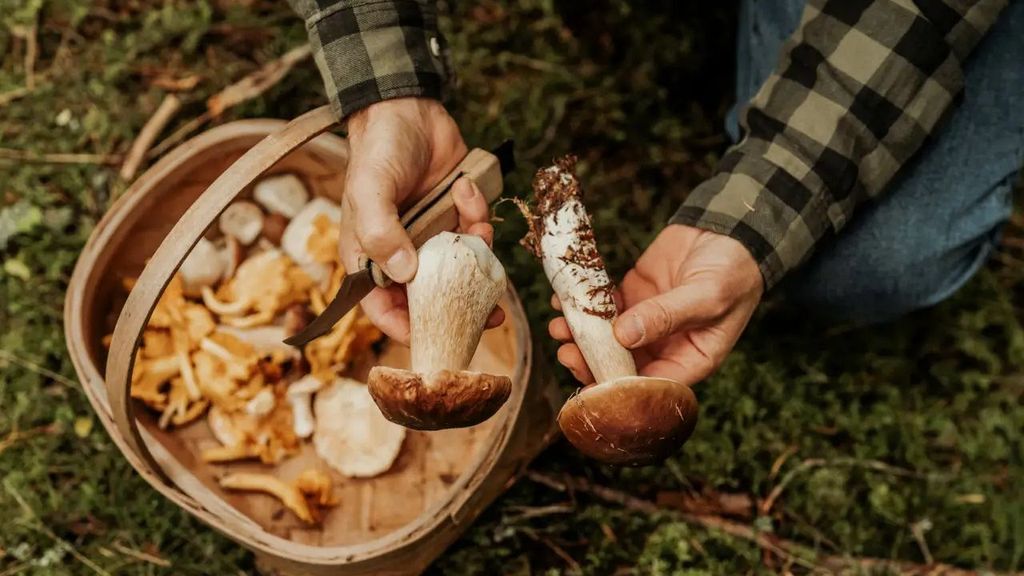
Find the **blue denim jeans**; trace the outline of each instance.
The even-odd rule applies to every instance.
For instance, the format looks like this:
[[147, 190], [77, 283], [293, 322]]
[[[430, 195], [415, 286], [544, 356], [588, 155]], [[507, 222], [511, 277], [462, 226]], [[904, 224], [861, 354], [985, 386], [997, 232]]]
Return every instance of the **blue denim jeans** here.
[[[962, 103], [932, 140], [897, 177], [881, 199], [861, 206], [851, 221], [834, 240], [821, 246], [808, 262], [778, 285], [778, 295], [790, 304], [832, 320], [865, 323], [884, 321], [939, 302], [952, 294], [978, 271], [997, 244], [1001, 227], [1012, 213], [1014, 180], [1024, 161], [1024, 1], [1011, 4], [965, 65], [966, 87]], [[738, 39], [737, 102], [746, 103], [776, 66], [782, 44], [798, 25], [804, 2], [799, 0], [742, 0]], [[737, 104], [727, 118], [727, 130], [734, 139], [738, 139]]]

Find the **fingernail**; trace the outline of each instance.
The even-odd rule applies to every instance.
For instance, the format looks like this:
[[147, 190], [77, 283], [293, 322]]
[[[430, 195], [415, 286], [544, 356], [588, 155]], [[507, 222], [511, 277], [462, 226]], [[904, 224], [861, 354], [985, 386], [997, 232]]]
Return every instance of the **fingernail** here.
[[634, 347], [642, 343], [646, 335], [646, 329], [639, 315], [631, 314], [626, 317], [619, 317], [614, 324], [614, 330], [616, 337], [622, 345], [628, 348]]
[[414, 253], [406, 247], [396, 252], [389, 258], [385, 264], [385, 271], [390, 278], [399, 283], [405, 283], [410, 281], [414, 277], [416, 270], [416, 258]]

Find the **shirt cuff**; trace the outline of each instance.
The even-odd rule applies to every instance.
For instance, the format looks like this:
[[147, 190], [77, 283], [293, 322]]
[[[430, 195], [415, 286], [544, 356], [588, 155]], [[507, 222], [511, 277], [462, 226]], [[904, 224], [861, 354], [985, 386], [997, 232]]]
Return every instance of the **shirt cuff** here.
[[798, 266], [809, 257], [817, 243], [834, 231], [833, 223], [829, 216], [829, 195], [823, 190], [812, 190], [783, 168], [758, 155], [745, 155], [741, 149], [734, 149], [723, 158], [718, 173], [692, 191], [670, 222], [702, 229], [732, 237], [746, 247], [756, 261], [763, 276], [766, 290], [774, 286], [791, 270]]
[[314, 12], [307, 20], [307, 29], [317, 65], [321, 73], [333, 111], [339, 120], [380, 101], [403, 97], [422, 97], [443, 100], [448, 91], [447, 50], [443, 37], [438, 32], [436, 9], [432, 0], [368, 0], [337, 3], [324, 10]]

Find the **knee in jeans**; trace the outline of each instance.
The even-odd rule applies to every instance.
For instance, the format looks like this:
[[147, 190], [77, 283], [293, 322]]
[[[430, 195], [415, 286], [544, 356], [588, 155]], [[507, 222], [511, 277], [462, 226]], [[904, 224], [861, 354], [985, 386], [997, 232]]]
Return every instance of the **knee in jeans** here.
[[793, 277], [789, 293], [794, 303], [830, 321], [870, 324], [893, 320], [914, 311], [934, 305], [946, 299], [967, 282], [982, 266], [995, 244], [997, 232], [967, 244], [953, 247], [930, 246], [910, 246], [895, 250], [880, 250], [873, 253], [851, 254], [848, 259], [833, 258]]

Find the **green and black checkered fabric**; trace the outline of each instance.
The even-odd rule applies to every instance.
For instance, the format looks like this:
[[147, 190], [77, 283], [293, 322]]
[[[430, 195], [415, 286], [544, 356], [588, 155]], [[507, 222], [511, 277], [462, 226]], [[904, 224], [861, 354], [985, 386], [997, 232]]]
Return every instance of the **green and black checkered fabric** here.
[[745, 137], [727, 152], [712, 178], [695, 188], [671, 221], [732, 236], [746, 246], [758, 262], [768, 288], [777, 283], [785, 274], [807, 259], [819, 242], [842, 229], [859, 204], [882, 193], [896, 173], [934, 132], [963, 88], [963, 64], [969, 53], [998, 17], [1008, 0], [809, 0], [798, 29], [785, 46], [778, 67], [740, 115]]
[[379, 101], [410, 96], [428, 97], [441, 100], [446, 95], [449, 77], [444, 39], [438, 32], [435, 2], [430, 0], [289, 0], [290, 4], [305, 20], [316, 62], [321, 72], [329, 99], [339, 119]]
[[[963, 65], [971, 51], [996, 20], [1009, 0], [809, 0], [799, 28], [786, 43], [777, 69], [740, 115], [745, 138], [726, 153], [713, 177], [694, 190], [671, 221], [729, 235], [744, 244], [756, 257], [768, 288], [809, 257], [818, 243], [841, 230], [861, 203], [882, 193], [893, 177], [935, 131], [963, 89]], [[339, 119], [377, 101], [404, 96], [442, 98], [451, 75], [432, 0], [289, 0], [305, 20], [328, 93]]]

